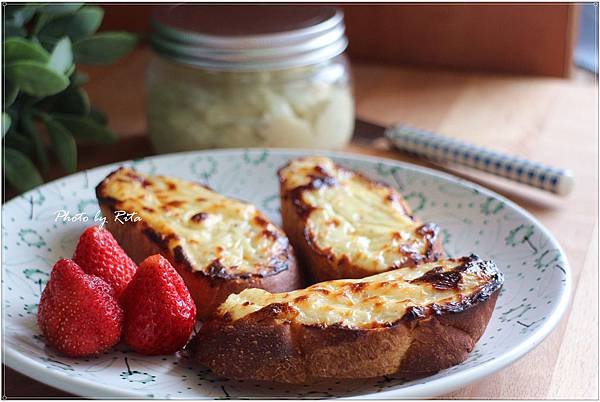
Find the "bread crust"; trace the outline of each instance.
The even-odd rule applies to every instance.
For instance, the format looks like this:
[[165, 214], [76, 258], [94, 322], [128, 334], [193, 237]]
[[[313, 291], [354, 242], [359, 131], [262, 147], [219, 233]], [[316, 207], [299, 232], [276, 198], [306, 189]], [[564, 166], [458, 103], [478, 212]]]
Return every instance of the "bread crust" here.
[[[320, 169], [309, 175], [312, 179], [310, 183], [293, 189], [287, 188], [286, 181], [282, 174], [283, 170], [293, 162], [293, 161], [279, 170], [281, 214], [282, 218], [282, 226], [295, 250], [302, 265], [307, 271], [308, 280], [313, 283], [337, 279], [357, 279], [372, 275], [376, 272], [352, 263], [345, 255], [336, 254], [336, 250], [329, 249], [323, 250], [314, 243], [307, 223], [313, 209], [302, 200], [302, 193], [312, 189], [316, 186], [337, 185], [334, 180], [329, 179]], [[423, 232], [423, 237], [429, 242], [429, 246], [425, 253], [418, 255], [413, 253], [403, 265], [389, 267], [388, 270], [416, 265], [423, 262], [435, 261], [446, 256], [438, 232], [438, 226], [431, 223], [422, 225], [419, 229]], [[389, 189], [392, 195], [390, 201], [399, 204], [406, 215], [414, 220], [411, 209], [400, 194], [385, 183], [374, 181], [357, 172], [351, 171], [358, 179], [375, 187], [383, 187]], [[336, 169], [347, 170], [336, 165]]]
[[475, 301], [470, 307], [458, 312], [447, 311], [422, 318], [404, 318], [391, 326], [368, 329], [361, 329], [309, 326], [293, 322], [280, 322], [274, 319], [269, 309], [263, 309], [236, 321], [228, 322], [226, 318], [218, 317], [204, 325], [193, 341], [196, 359], [220, 376], [242, 380], [248, 379], [286, 383], [313, 383], [329, 379], [347, 379], [368, 378], [386, 375], [421, 376], [434, 373], [464, 361], [482, 335], [492, 314], [500, 287], [497, 287], [492, 293]]
[[106, 226], [127, 254], [138, 264], [150, 255], [160, 254], [167, 258], [184, 280], [196, 305], [199, 319], [205, 320], [209, 318], [220, 304], [232, 293], [238, 293], [247, 288], [260, 288], [272, 292], [284, 292], [304, 287], [304, 279], [300, 271], [293, 252], [292, 246], [288, 244], [286, 256], [287, 260], [281, 262], [282, 267], [267, 275], [249, 275], [237, 276], [206, 272], [193, 268], [182, 253], [177, 254], [177, 248], [173, 251], [166, 247], [164, 242], [160, 242], [160, 235], [156, 234], [144, 221], [120, 223], [113, 218], [115, 210], [112, 200], [103, 195], [102, 184], [109, 179], [110, 175], [96, 187], [96, 191], [99, 204], [103, 215], [107, 217]]

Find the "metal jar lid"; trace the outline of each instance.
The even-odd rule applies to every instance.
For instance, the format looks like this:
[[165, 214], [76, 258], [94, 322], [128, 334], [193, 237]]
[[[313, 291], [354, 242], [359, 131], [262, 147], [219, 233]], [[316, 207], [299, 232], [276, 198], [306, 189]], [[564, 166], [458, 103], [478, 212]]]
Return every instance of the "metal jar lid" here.
[[152, 45], [155, 51], [162, 56], [183, 63], [210, 69], [241, 71], [255, 71], [305, 66], [319, 63], [330, 59], [340, 54], [346, 49], [348, 42], [346, 38], [342, 12], [334, 7], [310, 5], [228, 5], [176, 5], [156, 7], [153, 19]]

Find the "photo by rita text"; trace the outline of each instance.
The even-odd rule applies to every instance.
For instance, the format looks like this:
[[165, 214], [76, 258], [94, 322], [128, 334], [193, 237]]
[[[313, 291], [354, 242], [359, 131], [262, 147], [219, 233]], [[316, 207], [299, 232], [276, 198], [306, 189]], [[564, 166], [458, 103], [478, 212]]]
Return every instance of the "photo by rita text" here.
[[[59, 222], [59, 221], [71, 223], [86, 223], [90, 221], [97, 222], [101, 228], [107, 223], [107, 217], [103, 216], [102, 212], [99, 210], [95, 213], [93, 217], [84, 212], [72, 213], [67, 210], [61, 209], [55, 212], [55, 217], [54, 222]], [[137, 212], [129, 212], [122, 210], [117, 210], [113, 212], [113, 221], [121, 224], [134, 223], [141, 221], [142, 219]]]

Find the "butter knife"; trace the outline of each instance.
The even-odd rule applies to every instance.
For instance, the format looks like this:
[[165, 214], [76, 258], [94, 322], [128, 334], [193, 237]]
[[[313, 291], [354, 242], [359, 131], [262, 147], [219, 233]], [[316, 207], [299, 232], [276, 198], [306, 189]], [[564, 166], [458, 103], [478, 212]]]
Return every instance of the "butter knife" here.
[[362, 142], [385, 138], [397, 149], [436, 162], [459, 164], [505, 178], [562, 196], [569, 194], [574, 186], [574, 176], [570, 170], [551, 167], [520, 157], [511, 155], [444, 136], [405, 124], [394, 125], [387, 128], [361, 119], [356, 119], [355, 139]]

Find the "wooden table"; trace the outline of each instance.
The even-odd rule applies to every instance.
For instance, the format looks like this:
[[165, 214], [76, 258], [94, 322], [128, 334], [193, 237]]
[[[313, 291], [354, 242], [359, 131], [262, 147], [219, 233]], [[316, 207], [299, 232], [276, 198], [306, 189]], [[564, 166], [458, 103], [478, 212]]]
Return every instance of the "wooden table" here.
[[[563, 199], [480, 173], [471, 172], [463, 175], [500, 193], [527, 209], [554, 233], [567, 253], [573, 273], [573, 299], [567, 314], [553, 333], [536, 349], [511, 366], [479, 382], [447, 395], [451, 398], [534, 398], [598, 398], [598, 168], [598, 139], [596, 132], [597, 89], [590, 80], [565, 80], [530, 77], [497, 76], [480, 74], [421, 70], [354, 63], [357, 112], [359, 116], [386, 124], [398, 121], [407, 122], [453, 136], [573, 170], [576, 176], [576, 184], [570, 196]], [[88, 87], [93, 103], [109, 113], [112, 126], [122, 138], [119, 148], [86, 147], [80, 151], [80, 169], [150, 154], [151, 150], [145, 138], [143, 71], [150, 53], [142, 49], [115, 67], [89, 70], [92, 80]], [[64, 397], [70, 395], [48, 387], [6, 368], [4, 395], [8, 397]], [[426, 164], [394, 152], [352, 144], [346, 150]]]

